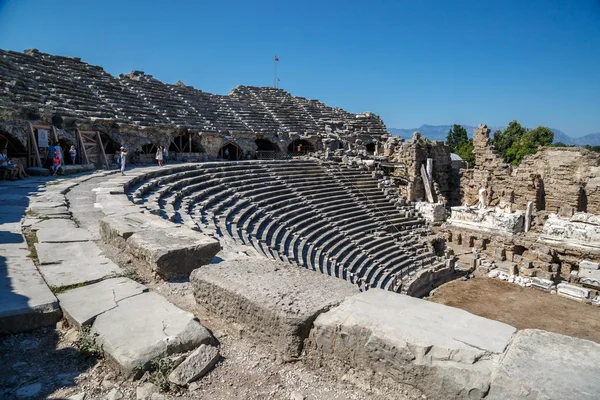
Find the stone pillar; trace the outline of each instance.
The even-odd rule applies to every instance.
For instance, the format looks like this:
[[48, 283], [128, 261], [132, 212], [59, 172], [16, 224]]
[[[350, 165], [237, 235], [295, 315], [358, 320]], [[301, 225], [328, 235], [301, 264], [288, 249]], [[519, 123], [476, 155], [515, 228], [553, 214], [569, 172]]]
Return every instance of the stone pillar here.
[[527, 232], [530, 230], [531, 226], [531, 222], [533, 210], [533, 202], [529, 201], [527, 205], [525, 216], [524, 227], [524, 231]]
[[427, 158], [426, 163], [426, 171], [430, 182], [433, 182], [433, 159], [431, 158]]

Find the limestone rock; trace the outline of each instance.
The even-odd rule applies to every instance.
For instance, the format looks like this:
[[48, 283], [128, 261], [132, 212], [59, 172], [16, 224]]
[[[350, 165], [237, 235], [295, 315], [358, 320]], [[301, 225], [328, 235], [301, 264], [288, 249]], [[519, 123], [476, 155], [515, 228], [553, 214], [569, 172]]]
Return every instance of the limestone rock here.
[[42, 384], [40, 383], [34, 383], [22, 387], [17, 390], [16, 393], [16, 397], [19, 398], [28, 398], [37, 397], [42, 388]]
[[430, 398], [482, 398], [488, 392], [493, 369], [500, 360], [516, 329], [508, 325], [476, 316], [458, 309], [378, 289], [372, 289], [347, 299], [339, 306], [316, 317], [309, 340], [316, 354], [322, 354], [322, 362], [342, 363], [376, 375], [381, 374], [402, 383], [417, 387]]
[[219, 358], [219, 352], [217, 348], [209, 345], [201, 345], [194, 351], [177, 367], [169, 374], [169, 381], [180, 386], [184, 386], [204, 376], [215, 364]]
[[248, 259], [227, 261], [205, 266], [193, 272], [190, 278], [197, 302], [227, 320], [245, 325], [248, 332], [260, 337], [261, 341], [269, 343], [286, 358], [297, 357], [300, 353], [304, 341], [307, 337], [313, 320], [318, 315], [337, 305], [347, 297], [358, 293], [358, 288], [345, 281], [263, 258]]
[[158, 393], [159, 393], [159, 389], [157, 386], [150, 382], [146, 382], [136, 388], [136, 399], [139, 400], [150, 400], [153, 394]]
[[127, 247], [133, 256], [149, 269], [155, 272], [165, 279], [178, 276], [188, 276], [193, 270], [210, 263], [221, 248], [220, 241], [190, 229], [173, 227], [168, 229], [156, 230], [146, 230], [137, 232], [131, 235], [127, 241]]
[[529, 329], [518, 332], [494, 375], [488, 399], [493, 400], [516, 399], [571, 399], [586, 400], [597, 399], [600, 391], [600, 344], [585, 340], [543, 331]]
[[150, 292], [124, 299], [118, 303], [118, 307], [105, 312], [98, 316], [92, 326], [92, 334], [98, 334], [97, 342], [111, 361], [128, 377], [137, 368], [145, 368], [151, 360], [157, 357], [163, 357], [175, 353], [188, 351], [202, 344], [212, 343], [212, 336], [198, 321], [191, 313], [181, 310], [156, 293]]

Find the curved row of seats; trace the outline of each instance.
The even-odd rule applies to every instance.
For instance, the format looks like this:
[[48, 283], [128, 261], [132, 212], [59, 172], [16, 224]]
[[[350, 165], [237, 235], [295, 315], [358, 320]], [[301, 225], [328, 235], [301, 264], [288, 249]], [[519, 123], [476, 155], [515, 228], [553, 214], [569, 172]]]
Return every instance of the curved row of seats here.
[[410, 205], [402, 206], [387, 197], [378, 186], [378, 181], [365, 171], [307, 160], [259, 161], [228, 163], [208, 163], [183, 166], [175, 170], [164, 169], [131, 183], [128, 192], [132, 201], [165, 218], [217, 237], [227, 237], [237, 242], [249, 245], [265, 256], [292, 263], [353, 282], [364, 288], [377, 287], [400, 292], [420, 269], [444, 263], [432, 253], [421, 237], [428, 232], [423, 220]]

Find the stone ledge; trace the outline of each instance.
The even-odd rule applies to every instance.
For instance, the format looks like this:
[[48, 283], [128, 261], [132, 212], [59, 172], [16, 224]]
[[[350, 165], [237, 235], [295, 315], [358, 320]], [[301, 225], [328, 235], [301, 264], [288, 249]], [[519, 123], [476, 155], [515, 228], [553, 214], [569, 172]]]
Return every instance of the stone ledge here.
[[585, 340], [539, 330], [524, 330], [517, 333], [500, 365], [495, 373], [487, 399], [493, 400], [516, 399], [570, 399], [587, 400], [598, 399], [600, 392], [600, 344]]
[[196, 301], [213, 313], [222, 316], [226, 321], [239, 323], [246, 326], [248, 332], [267, 342], [286, 359], [298, 357], [314, 320], [318, 315], [337, 305], [347, 297], [358, 293], [358, 288], [345, 281], [279, 262], [260, 258], [229, 261], [208, 265], [194, 271], [190, 277]]
[[431, 399], [452, 398], [483, 398], [488, 392], [493, 370], [510, 342], [516, 329], [508, 325], [476, 316], [462, 310], [378, 289], [373, 289], [347, 299], [339, 306], [319, 316], [315, 321], [310, 337], [311, 354], [322, 362], [342, 363], [378, 376], [387, 376], [401, 383], [417, 387]]
[[153, 292], [140, 294], [121, 300], [116, 307], [98, 315], [92, 326], [91, 335], [97, 335], [96, 341], [108, 358], [125, 376], [129, 376], [148, 367], [150, 361], [158, 357], [164, 357], [171, 354], [184, 352], [194, 349], [202, 344], [209, 344], [213, 342], [213, 338], [209, 331], [201, 325], [194, 315], [178, 308], [159, 295]]

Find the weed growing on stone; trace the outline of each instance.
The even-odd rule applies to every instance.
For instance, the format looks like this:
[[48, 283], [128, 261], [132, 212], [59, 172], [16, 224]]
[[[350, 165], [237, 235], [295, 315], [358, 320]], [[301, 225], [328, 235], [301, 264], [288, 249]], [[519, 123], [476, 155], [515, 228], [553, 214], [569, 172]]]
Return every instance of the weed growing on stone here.
[[149, 370], [150, 374], [148, 379], [152, 383], [158, 387], [162, 391], [169, 391], [176, 387], [169, 381], [168, 376], [172, 372], [173, 368], [173, 363], [171, 359], [167, 358], [162, 358], [158, 357], [150, 361], [150, 365]]
[[66, 292], [66, 291], [74, 289], [85, 286], [88, 284], [84, 282], [83, 283], [79, 283], [70, 285], [60, 286], [49, 286], [50, 290], [55, 294], [58, 294]]
[[83, 326], [81, 330], [75, 345], [77, 348], [78, 352], [86, 358], [100, 358], [102, 354], [100, 348], [96, 342], [96, 338], [97, 334], [91, 334], [91, 327], [87, 326]]
[[39, 243], [36, 235], [35, 232], [26, 232], [28, 233], [24, 233], [25, 240], [26, 240], [29, 251], [29, 253], [27, 257], [32, 259], [37, 262], [38, 260], [38, 256], [37, 251], [35, 247], [35, 243]]
[[121, 277], [128, 278], [137, 282], [143, 284], [144, 282], [143, 278], [134, 270], [128, 270], [128, 271], [122, 274], [121, 273]]

